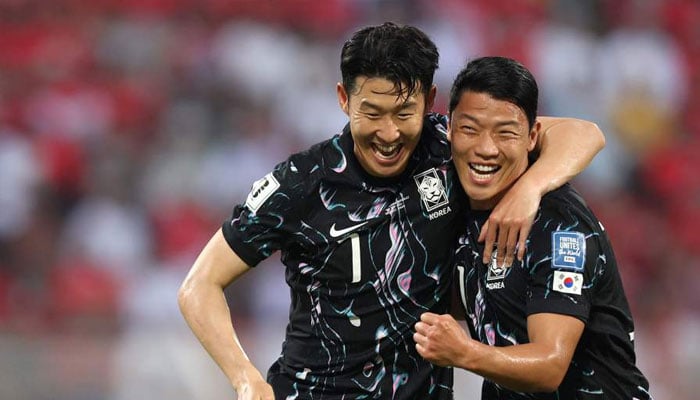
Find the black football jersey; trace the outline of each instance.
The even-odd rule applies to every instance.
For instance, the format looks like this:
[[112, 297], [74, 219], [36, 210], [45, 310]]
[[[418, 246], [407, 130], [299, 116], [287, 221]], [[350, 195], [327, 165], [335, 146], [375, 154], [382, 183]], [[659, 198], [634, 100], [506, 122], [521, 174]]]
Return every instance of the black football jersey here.
[[245, 203], [236, 207], [230, 220], [223, 224], [224, 235], [231, 248], [252, 267], [279, 249], [286, 271], [286, 278], [291, 294], [290, 316], [281, 355], [267, 373], [277, 399], [452, 399], [452, 369], [433, 366], [418, 355], [412, 337], [414, 325], [425, 311], [444, 313], [448, 306], [455, 246], [466, 200], [456, 177], [444, 131], [444, 118], [433, 114], [425, 120], [422, 136], [405, 172], [394, 178], [375, 178], [366, 173], [353, 154], [353, 140], [347, 127], [342, 133], [291, 157], [255, 183]]
[[516, 393], [484, 379], [481, 399], [649, 399], [647, 380], [635, 365], [633, 322], [609, 239], [602, 226], [581, 198], [569, 184], [564, 186], [544, 196], [528, 239], [525, 260], [504, 268], [496, 264], [494, 254], [488, 266], [482, 262], [483, 244], [477, 242], [480, 228], [488, 217], [490, 211], [473, 211], [468, 214], [467, 233], [459, 238], [456, 262], [457, 283], [472, 337], [490, 346], [510, 346], [528, 342], [527, 316], [537, 313], [553, 313], [573, 316], [584, 322], [585, 327], [566, 375], [558, 390], [553, 393]]

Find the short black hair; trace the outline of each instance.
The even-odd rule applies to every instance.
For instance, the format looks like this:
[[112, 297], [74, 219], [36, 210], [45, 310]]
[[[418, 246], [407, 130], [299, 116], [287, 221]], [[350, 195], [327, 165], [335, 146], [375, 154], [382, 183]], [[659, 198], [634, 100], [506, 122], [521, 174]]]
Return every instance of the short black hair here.
[[342, 46], [340, 66], [343, 84], [347, 92], [351, 94], [355, 89], [355, 81], [357, 77], [364, 76], [371, 78], [383, 78], [393, 83], [396, 94], [407, 98], [415, 93], [418, 88], [426, 95], [432, 86], [435, 71], [438, 67], [439, 52], [434, 42], [422, 31], [415, 27], [407, 25], [400, 26], [390, 21], [380, 25], [366, 27], [359, 30]]
[[506, 57], [491, 56], [472, 59], [462, 71], [457, 75], [450, 90], [449, 111], [450, 116], [458, 104], [463, 93], [469, 91], [488, 94], [495, 99], [510, 102], [518, 106], [524, 111], [531, 129], [535, 122], [538, 104], [538, 87], [535, 79], [531, 72], [518, 61]]

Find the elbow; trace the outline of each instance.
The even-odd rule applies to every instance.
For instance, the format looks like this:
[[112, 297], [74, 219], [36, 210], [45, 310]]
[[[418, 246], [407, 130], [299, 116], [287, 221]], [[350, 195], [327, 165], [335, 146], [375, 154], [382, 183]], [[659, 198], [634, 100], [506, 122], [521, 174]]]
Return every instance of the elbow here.
[[200, 316], [209, 300], [219, 295], [223, 297], [223, 287], [213, 283], [204, 277], [194, 274], [190, 274], [185, 279], [177, 291], [177, 300], [180, 311], [186, 320], [193, 320]]
[[536, 392], [541, 392], [548, 393], [553, 392], [557, 390], [561, 384], [565, 375], [566, 374], [560, 373], [554, 373], [541, 381], [534, 390]]
[[582, 136], [584, 143], [588, 144], [596, 153], [600, 152], [606, 146], [606, 139], [604, 133], [597, 124], [591, 121], [579, 119], [574, 119], [571, 123], [570, 127], [576, 132], [577, 136]]
[[188, 311], [192, 302], [194, 290], [192, 280], [186, 279], [179, 288], [177, 292], [177, 298], [178, 304], [180, 311], [184, 316], [188, 316]]
[[541, 358], [529, 368], [529, 372], [524, 375], [519, 375], [518, 379], [511, 381], [512, 385], [506, 385], [509, 389], [521, 392], [534, 393], [549, 393], [557, 391], [561, 385], [569, 369], [571, 358], [560, 355], [550, 354], [547, 357]]
[[549, 393], [557, 391], [563, 380], [566, 371], [563, 372], [565, 373], [553, 372], [545, 376], [539, 376], [535, 381], [531, 381], [528, 383], [523, 382], [521, 385], [514, 385], [509, 389], [531, 393]]
[[592, 133], [591, 137], [597, 153], [605, 147], [606, 143], [606, 139], [604, 133], [596, 123], [588, 121], [581, 121], [581, 123], [588, 125], [584, 127], [587, 129], [585, 130]]
[[541, 374], [529, 377], [522, 381], [516, 382], [512, 382], [509, 384], [502, 384], [506, 387], [511, 390], [528, 393], [549, 393], [557, 391], [563, 380], [566, 370], [562, 373], [556, 372], [552, 372], [545, 375]]
[[561, 385], [568, 370], [569, 366], [567, 363], [559, 362], [554, 362], [540, 377], [540, 378], [536, 384], [531, 390], [538, 392], [543, 392], [547, 393], [556, 391]]

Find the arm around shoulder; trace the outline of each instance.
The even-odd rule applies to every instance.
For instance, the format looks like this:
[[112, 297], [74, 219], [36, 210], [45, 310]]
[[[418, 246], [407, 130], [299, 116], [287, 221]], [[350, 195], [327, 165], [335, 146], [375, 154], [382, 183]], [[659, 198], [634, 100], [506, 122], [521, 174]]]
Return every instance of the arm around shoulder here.
[[551, 139], [551, 134], [558, 135], [562, 135], [568, 139], [572, 139], [574, 142], [583, 146], [591, 152], [592, 157], [605, 147], [605, 135], [598, 125], [594, 122], [586, 120], [574, 118], [558, 117], [540, 116], [536, 119], [541, 123], [542, 134], [538, 143], [539, 148], [546, 145], [545, 140], [547, 138]]
[[539, 188], [542, 195], [561, 186], [583, 171], [591, 162], [595, 156], [605, 147], [605, 136], [596, 123], [585, 120], [570, 118], [546, 117], [538, 117], [537, 121], [542, 125], [540, 131], [536, 148], [541, 156], [524, 176], [531, 178], [531, 184], [535, 184]]
[[517, 258], [522, 261], [525, 251], [525, 244], [541, 198], [545, 194], [562, 186], [584, 170], [591, 162], [595, 156], [605, 145], [605, 136], [595, 123], [579, 119], [548, 117], [538, 117], [538, 125], [532, 129], [539, 129], [536, 148], [540, 156], [515, 183], [492, 212], [479, 237], [479, 241], [485, 241], [484, 263], [489, 263], [494, 243], [498, 245], [498, 263], [510, 264], [517, 243]]

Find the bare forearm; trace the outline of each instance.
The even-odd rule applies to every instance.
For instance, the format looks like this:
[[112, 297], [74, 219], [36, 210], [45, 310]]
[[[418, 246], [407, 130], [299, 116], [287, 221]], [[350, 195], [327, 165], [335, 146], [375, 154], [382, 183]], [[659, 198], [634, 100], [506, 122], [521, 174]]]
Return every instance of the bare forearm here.
[[197, 284], [186, 282], [182, 287], [178, 295], [179, 304], [182, 314], [193, 332], [210, 355], [220, 367], [236, 390], [240, 392], [242, 386], [253, 381], [264, 380], [259, 372], [250, 361], [241, 346], [236, 335], [222, 289], [215, 285]]
[[547, 313], [533, 314], [527, 317], [529, 343], [499, 347], [487, 345], [471, 338], [449, 314], [439, 315], [431, 313], [424, 313], [416, 324], [414, 338], [416, 349], [420, 355], [436, 365], [457, 367], [470, 371], [511, 390], [522, 392], [551, 392], [557, 389], [564, 377], [571, 361], [584, 326], [582, 321], [572, 316]]
[[[561, 382], [571, 360], [571, 345], [562, 340], [545, 340], [548, 344], [531, 343], [504, 347], [489, 346], [471, 338], [455, 319], [448, 314], [440, 315], [425, 312], [415, 327], [414, 341], [420, 355], [434, 364], [442, 366], [451, 366], [468, 370], [511, 390], [525, 392], [539, 392], [555, 390]], [[541, 334], [537, 331], [540, 336], [555, 335], [548, 332]]]
[[477, 342], [473, 342], [469, 344], [475, 347], [469, 352], [462, 352], [465, 356], [461, 358], [455, 366], [470, 371], [509, 389], [522, 392], [550, 392], [556, 390], [560, 384], [565, 372], [568, 368], [568, 363], [558, 358], [544, 348], [533, 343], [513, 346], [501, 347], [490, 346]]
[[540, 157], [528, 170], [519, 181], [526, 181], [522, 184], [535, 185], [542, 195], [563, 185], [584, 170], [590, 163], [594, 157], [605, 145], [605, 139], [602, 132], [595, 123], [583, 120], [565, 118], [539, 117], [538, 119], [542, 124], [542, 129], [538, 143], [538, 147], [540, 151]]

